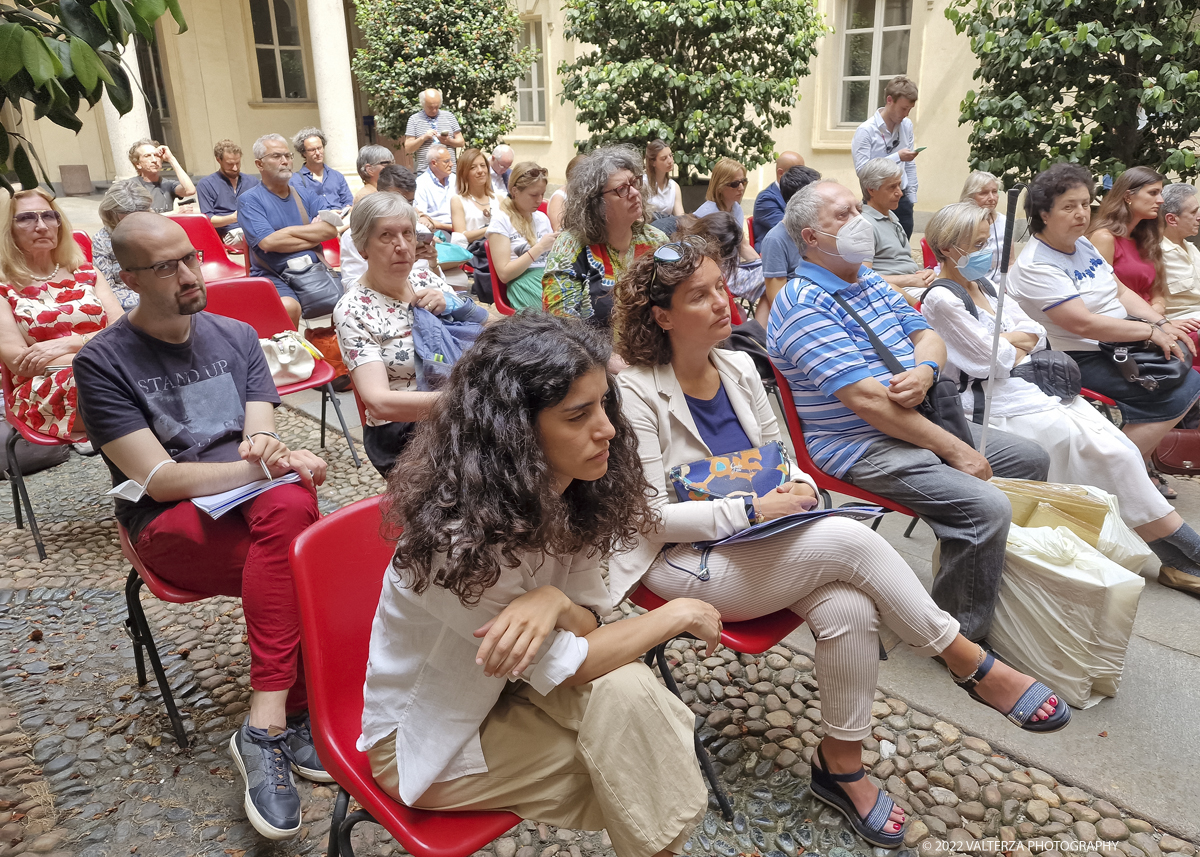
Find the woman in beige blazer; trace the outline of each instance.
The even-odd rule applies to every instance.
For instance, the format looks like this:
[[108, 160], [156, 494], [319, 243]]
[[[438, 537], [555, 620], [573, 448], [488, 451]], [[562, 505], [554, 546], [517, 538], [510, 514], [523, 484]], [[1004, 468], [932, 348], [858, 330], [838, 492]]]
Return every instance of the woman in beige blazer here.
[[1033, 732], [1064, 727], [1071, 710], [1044, 686], [998, 662], [959, 633], [957, 620], [937, 607], [900, 555], [868, 526], [845, 517], [831, 517], [763, 539], [700, 551], [690, 543], [728, 537], [756, 522], [810, 509], [817, 504], [814, 480], [796, 469], [788, 483], [761, 497], [676, 502], [668, 473], [676, 466], [761, 446], [782, 438], [763, 385], [749, 355], [716, 347], [731, 333], [729, 301], [716, 247], [695, 235], [642, 256], [616, 284], [614, 318], [618, 354], [631, 366], [617, 377], [623, 412], [638, 435], [639, 453], [661, 523], [655, 531], [643, 534], [635, 548], [610, 560], [609, 585], [616, 602], [642, 583], [662, 598], [695, 598], [716, 606], [724, 620], [746, 620], [789, 608], [806, 618], [816, 639], [816, 670], [821, 685], [824, 738], [813, 760], [813, 791], [820, 798], [841, 811], [864, 839], [886, 848], [902, 842], [905, 811], [862, 776], [861, 741], [870, 734], [870, 713], [878, 672], [878, 628], [881, 620], [921, 655], [939, 655], [966, 688], [977, 688], [978, 698]]

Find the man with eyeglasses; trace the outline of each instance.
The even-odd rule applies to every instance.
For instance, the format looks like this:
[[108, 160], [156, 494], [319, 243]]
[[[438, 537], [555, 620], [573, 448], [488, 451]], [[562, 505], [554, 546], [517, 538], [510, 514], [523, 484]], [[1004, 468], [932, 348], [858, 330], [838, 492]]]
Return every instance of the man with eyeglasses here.
[[425, 213], [433, 223], [435, 229], [450, 234], [453, 230], [451, 215], [451, 200], [456, 192], [456, 182], [453, 162], [449, 149], [441, 144], [433, 147], [430, 153], [428, 169], [418, 174], [415, 201], [416, 208]]
[[298, 323], [302, 308], [296, 293], [280, 276], [280, 272], [289, 268], [289, 260], [301, 258], [317, 263], [324, 262], [319, 247], [325, 241], [338, 238], [338, 217], [322, 213], [322, 198], [307, 190], [291, 186], [293, 156], [287, 140], [277, 133], [258, 138], [253, 147], [255, 163], [261, 174], [262, 184], [242, 194], [238, 210], [238, 223], [244, 232], [251, 261], [251, 275], [272, 279], [293, 323]]
[[[187, 174], [169, 148], [155, 140], [143, 139], [134, 143], [128, 152], [128, 156], [137, 173], [137, 179], [151, 194], [154, 201], [153, 210], [157, 212], [171, 211], [176, 200], [194, 196], [196, 192], [196, 188]], [[172, 165], [176, 179], [164, 178], [161, 173], [164, 161]]]
[[[280, 400], [254, 329], [245, 323], [204, 312], [206, 291], [195, 250], [180, 225], [158, 214], [134, 211], [113, 230], [112, 243], [125, 285], [139, 294], [139, 305], [94, 337], [74, 359], [80, 415], [112, 474], [117, 517], [145, 565], [174, 586], [208, 596], [241, 596], [249, 640], [251, 701], [248, 716], [231, 740], [230, 751], [246, 782], [244, 804], [251, 825], [269, 839], [289, 839], [301, 831], [300, 801], [291, 770], [313, 781], [332, 782], [313, 750], [300, 646], [298, 610], [288, 557], [289, 544], [319, 517], [314, 488], [325, 480], [326, 463], [308, 450], [291, 450], [277, 435], [272, 412]], [[189, 500], [227, 491], [264, 479], [264, 470], [275, 480], [286, 476], [300, 481], [279, 484], [214, 519]]]

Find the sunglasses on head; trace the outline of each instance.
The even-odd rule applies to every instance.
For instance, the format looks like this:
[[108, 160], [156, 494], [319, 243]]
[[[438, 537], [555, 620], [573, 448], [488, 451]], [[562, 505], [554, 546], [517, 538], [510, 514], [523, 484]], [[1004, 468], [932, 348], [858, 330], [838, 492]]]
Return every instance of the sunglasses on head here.
[[653, 254], [654, 266], [649, 286], [651, 288], [655, 285], [660, 265], [674, 265], [684, 260], [688, 247], [698, 252], [702, 252], [706, 243], [697, 236], [687, 236], [680, 240], [661, 245], [654, 250]]

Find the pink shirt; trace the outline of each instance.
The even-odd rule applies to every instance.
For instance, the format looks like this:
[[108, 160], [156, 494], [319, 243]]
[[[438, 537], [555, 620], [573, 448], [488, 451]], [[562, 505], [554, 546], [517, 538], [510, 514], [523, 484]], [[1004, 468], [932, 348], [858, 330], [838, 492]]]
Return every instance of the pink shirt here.
[[1131, 238], [1114, 236], [1114, 254], [1113, 267], [1115, 275], [1122, 283], [1148, 302], [1151, 298], [1151, 292], [1156, 276], [1156, 270], [1153, 262], [1143, 259], [1140, 255], [1135, 241]]

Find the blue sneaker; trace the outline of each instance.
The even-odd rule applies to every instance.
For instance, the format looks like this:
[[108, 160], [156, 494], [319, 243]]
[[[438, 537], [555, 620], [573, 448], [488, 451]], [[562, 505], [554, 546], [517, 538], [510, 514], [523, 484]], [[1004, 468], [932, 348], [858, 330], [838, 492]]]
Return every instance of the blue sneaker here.
[[298, 835], [301, 825], [300, 799], [289, 767], [293, 761], [288, 739], [293, 731], [272, 726], [266, 730], [250, 727], [247, 720], [230, 738], [230, 754], [237, 765], [246, 783], [244, 807], [251, 825], [263, 836], [272, 840], [286, 840]]
[[292, 754], [292, 770], [309, 781], [324, 783], [331, 783], [335, 780], [324, 768], [317, 755], [313, 743], [309, 712], [305, 712], [287, 717], [288, 736], [287, 744]]

